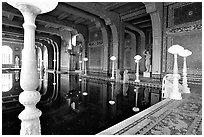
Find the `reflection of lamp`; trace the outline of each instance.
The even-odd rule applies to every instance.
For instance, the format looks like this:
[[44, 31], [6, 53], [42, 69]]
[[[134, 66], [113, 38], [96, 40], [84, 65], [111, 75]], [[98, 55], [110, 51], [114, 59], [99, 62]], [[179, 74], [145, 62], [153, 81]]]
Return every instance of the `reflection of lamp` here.
[[112, 79], [116, 78], [114, 76], [114, 62], [116, 59], [115, 55], [114, 57], [113, 55], [110, 59], [112, 60], [112, 74], [111, 79]]
[[40, 93], [36, 91], [38, 84], [39, 78], [38, 76], [37, 65], [35, 49], [35, 27], [36, 29], [35, 20], [37, 15], [40, 14], [48, 12], [52, 10], [57, 6], [57, 2], [55, 1], [44, 2], [34, 1], [18, 2], [20, 1], [10, 1], [9, 4], [18, 9], [22, 14], [24, 18], [23, 29], [24, 27], [24, 47], [22, 55], [22, 65], [20, 83], [21, 88], [24, 90], [20, 95], [19, 98], [20, 103], [24, 105], [25, 109], [20, 113], [18, 117], [22, 120], [21, 126], [20, 135], [40, 135], [41, 133], [41, 129], [39, 117], [41, 116], [42, 112], [38, 109], [36, 108], [36, 104], [40, 101], [40, 97], [41, 97]]
[[187, 83], [187, 74], [186, 59], [188, 55], [189, 57], [192, 53], [192, 52], [186, 49], [184, 51], [179, 53], [179, 55], [183, 57], [184, 60], [183, 65], [183, 92], [186, 93], [190, 93], [190, 90]]
[[80, 65], [79, 68], [81, 71], [82, 69], [82, 61], [80, 59], [79, 64]]
[[85, 57], [83, 60], [84, 62], [84, 75], [87, 75], [86, 63], [88, 60], [89, 59]]
[[171, 46], [168, 50], [168, 52], [174, 55], [174, 61], [173, 76], [173, 90], [170, 95], [170, 98], [173, 99], [179, 100], [182, 99], [181, 94], [179, 91], [178, 84], [179, 86], [179, 80], [178, 82], [179, 76], [178, 71], [177, 56], [178, 54], [184, 51], [184, 48], [179, 45], [175, 45]]
[[19, 71], [14, 71], [15, 73], [15, 80], [18, 81], [19, 79], [19, 75], [20, 75]]
[[139, 86], [135, 86], [134, 93], [135, 91], [135, 106], [131, 109], [135, 112], [138, 112], [139, 110], [139, 108], [137, 107], [138, 93]]
[[140, 82], [139, 77], [139, 61], [142, 57], [140, 55], [136, 55], [134, 58], [137, 66], [136, 69], [136, 74], [135, 72], [136, 77], [135, 82]]
[[111, 105], [115, 104], [115, 101], [113, 100], [114, 88], [114, 84], [115, 83], [111, 82], [111, 101], [110, 99], [109, 104], [111, 104]]
[[89, 95], [88, 94], [86, 91], [86, 79], [83, 79], [82, 90], [83, 93], [81, 93], [85, 96]]

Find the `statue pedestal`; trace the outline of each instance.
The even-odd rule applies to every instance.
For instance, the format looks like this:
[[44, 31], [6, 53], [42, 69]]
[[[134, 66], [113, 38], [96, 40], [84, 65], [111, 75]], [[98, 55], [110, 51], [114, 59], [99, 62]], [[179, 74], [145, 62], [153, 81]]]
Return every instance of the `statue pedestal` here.
[[150, 72], [143, 72], [143, 77], [150, 77]]

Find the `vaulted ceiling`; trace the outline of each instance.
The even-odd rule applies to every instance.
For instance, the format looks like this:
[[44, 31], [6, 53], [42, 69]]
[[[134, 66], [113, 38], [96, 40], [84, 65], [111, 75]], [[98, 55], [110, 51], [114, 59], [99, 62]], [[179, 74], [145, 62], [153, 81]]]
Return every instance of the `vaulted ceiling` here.
[[[137, 27], [138, 28], [143, 29], [151, 27], [151, 20], [150, 16], [147, 12], [146, 14], [146, 9], [144, 3], [138, 2], [59, 2], [57, 7], [52, 11], [51, 12], [40, 15], [37, 16], [36, 20], [36, 24], [37, 28], [44, 32], [46, 32], [47, 28], [49, 28], [49, 31], [56, 30], [69, 29], [67, 30], [73, 31], [81, 27], [86, 27], [88, 28], [94, 26], [98, 23], [104, 22], [104, 21], [101, 16], [111, 13], [118, 14], [123, 22], [128, 23]], [[3, 2], [2, 5], [2, 24], [6, 26], [20, 27], [23, 23], [23, 18], [21, 13], [16, 9], [11, 6], [5, 2]]]

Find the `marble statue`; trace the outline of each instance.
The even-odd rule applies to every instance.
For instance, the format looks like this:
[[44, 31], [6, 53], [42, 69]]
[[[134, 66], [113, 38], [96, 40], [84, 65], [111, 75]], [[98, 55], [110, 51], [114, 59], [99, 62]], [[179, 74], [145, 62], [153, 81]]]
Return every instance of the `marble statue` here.
[[121, 78], [120, 71], [118, 68], [116, 71], [116, 82], [120, 82]]
[[151, 56], [149, 52], [150, 51], [145, 50], [143, 53], [144, 56], [145, 54], [145, 64], [146, 72], [150, 72], [150, 60]]
[[18, 56], [16, 56], [15, 59], [15, 67], [18, 68], [19, 68], [19, 62], [20, 60]]
[[129, 80], [128, 70], [125, 70], [123, 74], [123, 83], [127, 83]]

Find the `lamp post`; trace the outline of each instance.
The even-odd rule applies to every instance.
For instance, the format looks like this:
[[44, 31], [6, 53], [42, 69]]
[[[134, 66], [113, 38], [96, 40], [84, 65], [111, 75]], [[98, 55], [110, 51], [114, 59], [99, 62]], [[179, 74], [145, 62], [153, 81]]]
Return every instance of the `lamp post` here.
[[86, 63], [88, 60], [89, 59], [85, 57], [83, 60], [84, 62], [84, 72], [85, 70], [84, 75], [87, 75]]
[[24, 18], [23, 29], [24, 27], [24, 48], [22, 52], [22, 62], [20, 84], [21, 87], [24, 91], [20, 93], [19, 98], [19, 102], [25, 106], [25, 108], [18, 116], [21, 121], [21, 126], [20, 135], [40, 135], [41, 133], [40, 117], [42, 113], [39, 109], [36, 108], [36, 104], [40, 101], [40, 97], [41, 97], [40, 93], [36, 90], [38, 86], [39, 78], [38, 74], [37, 65], [35, 46], [35, 28], [36, 30], [35, 20], [38, 14], [40, 14], [48, 12], [52, 10], [57, 6], [57, 2], [53, 1], [48, 2], [50, 3], [35, 1], [29, 1], [23, 2], [15, 1], [11, 2], [10, 0], [9, 4], [18, 9], [22, 14]]
[[184, 62], [183, 63], [183, 92], [186, 93], [190, 93], [190, 90], [187, 83], [187, 71], [186, 62], [186, 58], [192, 54], [192, 52], [187, 49], [186, 49], [182, 52], [178, 54], [183, 57]]
[[173, 76], [173, 90], [170, 95], [170, 97], [171, 99], [180, 100], [182, 99], [181, 94], [179, 91], [179, 86], [178, 88], [179, 83], [178, 79], [179, 80], [178, 68], [177, 57], [178, 54], [184, 51], [184, 48], [182, 46], [178, 45], [175, 45], [171, 46], [168, 50], [168, 52], [174, 55], [174, 61]]
[[113, 62], [117, 59], [115, 58], [117, 57], [113, 56], [110, 58], [112, 61], [112, 74], [111, 79], [115, 79], [114, 74], [114, 63], [116, 62]]
[[140, 55], [136, 55], [134, 58], [136, 63], [136, 74], [135, 72], [136, 77], [135, 82], [140, 82], [139, 77], [139, 61], [142, 57]]
[[137, 106], [138, 94], [138, 92], [139, 86], [135, 86], [134, 93], [135, 91], [135, 106], [131, 109], [135, 112], [138, 112], [140, 110]]

